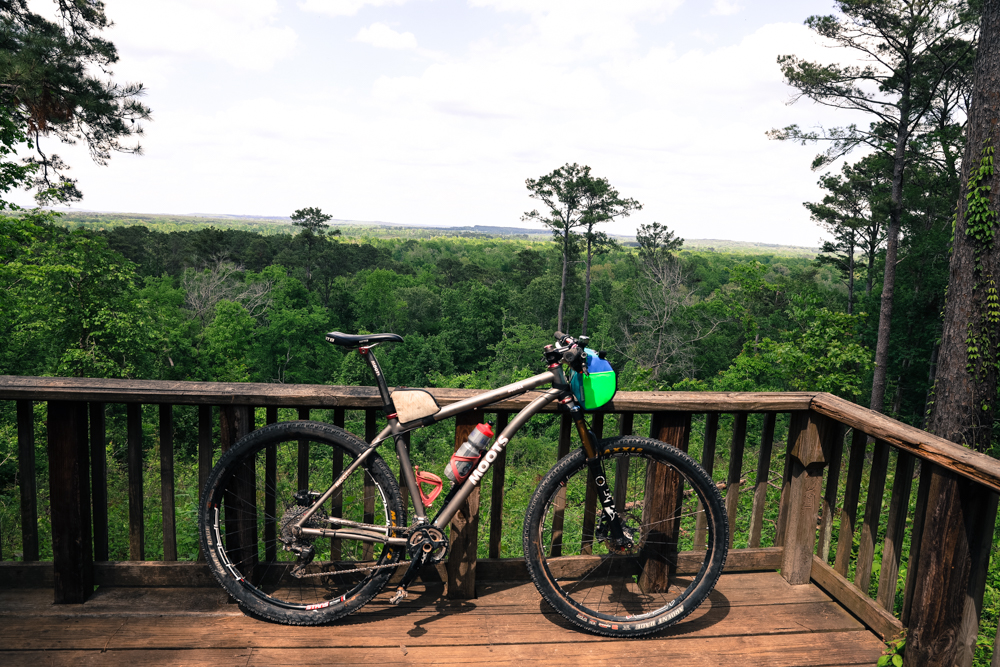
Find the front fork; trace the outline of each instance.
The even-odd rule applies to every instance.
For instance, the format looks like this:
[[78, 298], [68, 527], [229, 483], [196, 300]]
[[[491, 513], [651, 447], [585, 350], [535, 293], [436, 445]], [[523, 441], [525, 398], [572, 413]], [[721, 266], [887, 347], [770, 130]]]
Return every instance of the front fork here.
[[599, 443], [595, 434], [589, 429], [583, 416], [583, 412], [577, 405], [571, 416], [573, 416], [587, 461], [590, 477], [594, 482], [596, 493], [601, 505], [601, 520], [607, 528], [607, 535], [618, 545], [623, 545], [631, 542], [631, 537], [627, 536], [622, 526], [622, 520], [616, 509], [614, 495], [606, 477], [604, 469], [598, 456]]

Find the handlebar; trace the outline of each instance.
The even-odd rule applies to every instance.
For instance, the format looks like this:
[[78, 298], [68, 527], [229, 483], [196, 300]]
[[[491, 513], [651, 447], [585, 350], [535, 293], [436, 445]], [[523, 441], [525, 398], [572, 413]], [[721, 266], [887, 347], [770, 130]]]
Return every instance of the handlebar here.
[[545, 347], [546, 360], [552, 363], [565, 363], [578, 372], [584, 372], [584, 362], [586, 355], [584, 347], [585, 342], [589, 339], [585, 336], [581, 336], [577, 340], [562, 332], [558, 331], [554, 334], [557, 345], [549, 345]]

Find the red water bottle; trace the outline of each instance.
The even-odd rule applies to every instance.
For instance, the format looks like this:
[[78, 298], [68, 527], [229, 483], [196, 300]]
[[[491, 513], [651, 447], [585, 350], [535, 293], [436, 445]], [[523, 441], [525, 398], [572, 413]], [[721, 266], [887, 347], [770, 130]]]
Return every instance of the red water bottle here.
[[487, 447], [494, 434], [489, 424], [481, 423], [476, 426], [462, 445], [452, 456], [445, 471], [445, 476], [453, 483], [459, 483], [464, 482], [471, 472], [482, 453]]

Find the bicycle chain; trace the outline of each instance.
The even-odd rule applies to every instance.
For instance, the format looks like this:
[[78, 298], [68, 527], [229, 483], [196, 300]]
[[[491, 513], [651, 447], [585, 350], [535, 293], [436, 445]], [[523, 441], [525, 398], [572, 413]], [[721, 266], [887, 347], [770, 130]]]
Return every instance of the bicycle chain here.
[[306, 574], [301, 575], [295, 578], [309, 578], [339, 575], [344, 574], [362, 572], [366, 572], [393, 567], [397, 567], [402, 561], [399, 562], [388, 564], [342, 570], [338, 570], [330, 572], [325, 572]]

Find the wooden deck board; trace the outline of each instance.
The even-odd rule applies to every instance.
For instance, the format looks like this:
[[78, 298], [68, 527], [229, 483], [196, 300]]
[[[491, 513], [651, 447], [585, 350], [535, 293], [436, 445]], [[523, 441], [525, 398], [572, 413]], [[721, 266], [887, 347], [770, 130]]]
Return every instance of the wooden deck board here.
[[877, 637], [815, 585], [789, 586], [777, 573], [725, 574], [709, 601], [684, 622], [650, 639], [621, 641], [580, 632], [551, 610], [531, 584], [481, 584], [477, 600], [457, 601], [441, 598], [441, 584], [415, 586], [407, 605], [389, 608], [385, 594], [355, 615], [329, 626], [316, 628], [288, 627], [254, 620], [241, 614], [218, 589], [101, 589], [84, 605], [52, 605], [52, 591], [26, 589], [0, 590], [0, 664], [156, 665], [403, 664], [509, 664], [522, 663], [565, 664], [584, 657], [589, 664], [612, 665], [639, 661], [643, 664], [840, 665], [873, 664], [883, 648]]

